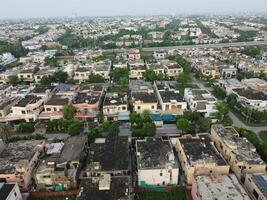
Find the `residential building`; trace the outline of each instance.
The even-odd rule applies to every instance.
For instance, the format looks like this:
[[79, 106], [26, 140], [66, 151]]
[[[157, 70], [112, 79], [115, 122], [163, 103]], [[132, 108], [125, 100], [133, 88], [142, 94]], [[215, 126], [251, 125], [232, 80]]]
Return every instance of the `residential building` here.
[[46, 145], [46, 155], [47, 155], [46, 159], [39, 163], [35, 173], [35, 183], [37, 187], [36, 189], [40, 191], [52, 191], [56, 190], [57, 191], [63, 190], [74, 189], [78, 187], [77, 182], [81, 168], [82, 162], [86, 158], [87, 152], [87, 136], [74, 136], [69, 138], [63, 143], [52, 143]]
[[19, 98], [15, 97], [7, 97], [0, 100], [0, 121], [5, 122], [6, 120], [6, 118], [11, 111], [12, 106], [14, 106], [19, 100]]
[[108, 136], [104, 138], [96, 138], [94, 142], [90, 145], [90, 149], [88, 159], [87, 168], [84, 172], [82, 176], [83, 178], [90, 177], [99, 177], [102, 175], [109, 174], [113, 176], [128, 176], [129, 168], [129, 144], [127, 136]]
[[167, 52], [162, 50], [157, 50], [159, 51], [154, 51], [153, 55], [155, 59], [159, 60], [160, 59], [165, 59], [167, 55]]
[[217, 100], [216, 99], [209, 91], [203, 89], [199, 89], [185, 88], [184, 93], [184, 97], [189, 107], [192, 111], [194, 111], [198, 112], [202, 114], [206, 117], [214, 117], [215, 113], [217, 112], [216, 105]]
[[263, 200], [267, 199], [267, 175], [265, 174], [246, 174], [245, 181], [245, 183], [244, 184], [246, 189], [254, 200]]
[[34, 82], [34, 76], [33, 69], [25, 69], [21, 71], [17, 74], [18, 78], [24, 81], [29, 82]]
[[136, 66], [130, 67], [130, 73], [129, 78], [132, 79], [141, 79], [143, 78], [143, 74], [144, 74], [146, 70], [146, 66], [144, 65], [138, 65], [140, 66]]
[[158, 75], [159, 74], [163, 74], [164, 77], [165, 75], [164, 66], [162, 64], [154, 63], [150, 63], [148, 64], [147, 65], [147, 69], [151, 69], [152, 70]]
[[29, 94], [34, 95], [38, 97], [41, 97], [45, 104], [51, 97], [52, 97], [56, 90], [56, 86], [46, 85], [37, 85], [31, 92], [31, 93]]
[[30, 141], [20, 141], [12, 143], [9, 143], [2, 153], [0, 155], [0, 179], [4, 180], [8, 183], [17, 183], [21, 190], [22, 191], [27, 191], [31, 182], [31, 178], [33, 170], [37, 163], [40, 156], [44, 149], [45, 142], [40, 140], [32, 140]]
[[32, 120], [36, 120], [43, 109], [43, 106], [44, 102], [42, 98], [34, 95], [26, 95], [26, 96], [18, 101], [11, 109], [11, 113], [9, 113], [6, 119], [7, 119], [7, 121], [25, 120], [27, 121]]
[[230, 166], [232, 171], [234, 172], [238, 179], [244, 182], [245, 175], [249, 173], [265, 173], [266, 168], [266, 164], [257, 153], [255, 148], [246, 138], [240, 137], [238, 133], [234, 128], [230, 127], [225, 127], [221, 125], [217, 124], [216, 125], [212, 125], [211, 130], [211, 138], [214, 144], [223, 157], [227, 160]]
[[54, 96], [44, 104], [44, 111], [40, 114], [38, 118], [41, 119], [51, 120], [56, 119], [61, 119], [63, 116], [63, 109], [64, 105], [68, 105], [71, 101], [70, 102], [70, 98], [63, 97], [59, 96]]
[[138, 49], [130, 49], [128, 52], [128, 58], [131, 60], [137, 60], [141, 59], [141, 57], [140, 50]]
[[187, 108], [187, 104], [183, 97], [179, 92], [179, 91], [175, 89], [171, 89], [167, 82], [157, 82], [156, 84], [155, 82], [156, 91], [161, 109], [162, 113], [165, 114], [178, 115], [182, 115]]
[[103, 77], [104, 79], [108, 80], [110, 79], [110, 75], [111, 65], [112, 64], [110, 60], [106, 60], [104, 61], [100, 61], [102, 62], [95, 63], [93, 69], [92, 74], [99, 75]]
[[83, 85], [78, 93], [74, 98], [72, 104], [75, 107], [77, 112], [76, 111], [75, 119], [85, 123], [94, 123], [98, 122], [97, 115], [100, 108], [101, 97], [102, 98], [104, 94], [105, 88], [103, 84], [95, 84], [89, 85], [91, 84], [87, 85]]
[[99, 199], [116, 200], [128, 200], [132, 199], [131, 192], [131, 185], [129, 177], [125, 176], [112, 176], [109, 174], [104, 174], [97, 177], [82, 179], [78, 195], [77, 196], [77, 200], [94, 200]]
[[237, 101], [241, 103], [244, 106], [249, 108], [258, 110], [262, 111], [267, 109], [267, 93], [261, 92], [263, 91], [258, 91], [248, 88], [238, 88], [232, 90], [233, 94], [235, 94], [237, 97]]
[[220, 79], [219, 82], [219, 86], [221, 86], [225, 90], [227, 95], [231, 95], [229, 94], [233, 93], [233, 89], [239, 89], [244, 88], [244, 86], [241, 82], [236, 79]]
[[134, 108], [133, 108], [137, 113], [141, 113], [146, 110], [153, 112], [157, 111], [158, 101], [156, 94], [153, 92], [150, 93], [146, 92], [135, 92], [133, 93], [132, 94], [132, 100]]
[[171, 140], [178, 154], [179, 161], [180, 161], [182, 169], [184, 173], [187, 184], [191, 185], [194, 181], [194, 177], [199, 176], [207, 176], [211, 174], [223, 175], [227, 175], [229, 173], [230, 167], [224, 159], [219, 153], [214, 146], [210, 138], [210, 134], [197, 134], [196, 136], [188, 135], [184, 135], [179, 138], [174, 138]]
[[224, 200], [222, 199], [233, 200], [250, 200], [249, 196], [233, 174], [227, 175], [217, 175], [213, 174], [215, 175], [205, 176], [199, 176], [195, 177], [192, 186], [191, 193], [193, 200], [210, 200], [219, 199]]
[[0, 200], [23, 200], [22, 196], [17, 183], [13, 184], [9, 184], [1, 182], [0, 183]]
[[146, 138], [142, 140], [136, 140], [136, 148], [137, 166], [138, 182], [139, 186], [144, 187], [148, 185], [162, 186], [167, 185], [174, 185], [178, 184], [178, 180], [179, 172], [178, 162], [175, 156], [173, 151], [172, 146], [169, 140], [164, 140], [161, 138]]
[[92, 72], [92, 69], [87, 67], [81, 67], [79, 68], [75, 71], [73, 79], [79, 81], [79, 83], [81, 83], [87, 80], [88, 80], [89, 76]]
[[176, 64], [169, 64], [171, 65], [167, 65], [163, 66], [165, 67], [165, 72], [167, 76], [171, 79], [175, 79], [177, 76], [183, 72], [183, 69], [180, 65]]
[[219, 69], [221, 77], [221, 78], [226, 79], [231, 78], [235, 78], [237, 73], [237, 68], [233, 65], [221, 65], [220, 67], [219, 65]]
[[[103, 113], [106, 120], [120, 120], [124, 118], [125, 120], [129, 120], [128, 104], [127, 97], [128, 99], [127, 93], [121, 92], [113, 92], [111, 93], [106, 93], [105, 98], [103, 104]], [[123, 117], [124, 116], [126, 117]]]

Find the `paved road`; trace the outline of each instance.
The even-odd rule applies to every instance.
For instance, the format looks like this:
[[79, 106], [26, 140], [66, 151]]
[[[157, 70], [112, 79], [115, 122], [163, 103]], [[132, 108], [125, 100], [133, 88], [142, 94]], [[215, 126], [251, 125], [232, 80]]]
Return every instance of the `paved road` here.
[[212, 87], [208, 87], [204, 85], [204, 84], [201, 80], [197, 79], [193, 76], [192, 79], [192, 83], [196, 85], [201, 89], [203, 89], [207, 90], [211, 92], [213, 90]]
[[263, 126], [257, 127], [249, 126], [242, 122], [239, 118], [235, 116], [235, 114], [230, 111], [229, 112], [229, 117], [232, 119], [234, 126], [241, 128], [244, 128], [254, 132], [258, 134], [263, 131], [267, 131], [267, 126]]
[[[199, 48], [217, 48], [236, 47], [241, 47], [254, 46], [258, 46], [267, 45], [267, 41], [253, 41], [251, 42], [242, 42], [228, 43], [210, 44], [191, 45], [172, 46], [162, 47], [156, 47], [146, 48], [142, 48], [142, 51], [147, 51], [147, 52], [159, 50], [177, 50]], [[126, 50], [124, 49], [105, 49], [107, 50], [103, 50], [103, 52], [109, 53], [111, 52], [120, 53]]]

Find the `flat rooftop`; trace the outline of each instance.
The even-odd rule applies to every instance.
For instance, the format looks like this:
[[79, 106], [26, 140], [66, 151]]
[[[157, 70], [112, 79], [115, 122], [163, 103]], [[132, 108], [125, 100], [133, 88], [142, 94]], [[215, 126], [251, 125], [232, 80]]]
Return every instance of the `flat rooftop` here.
[[35, 149], [37, 145], [42, 143], [44, 141], [40, 140], [34, 140], [32, 141], [20, 141], [13, 143], [9, 143], [2, 153], [0, 153], [0, 173], [3, 174], [10, 174], [15, 172], [17, 164], [24, 161], [25, 160], [30, 160], [33, 156], [35, 153]]
[[84, 103], [91, 104], [97, 104], [95, 103], [99, 102], [101, 95], [101, 93], [95, 92], [79, 92], [75, 98], [74, 97], [73, 103], [76, 104], [80, 104]]
[[137, 140], [136, 143], [136, 148], [138, 168], [141, 169], [161, 169], [166, 167], [167, 166], [171, 166], [174, 168], [178, 168], [178, 161], [175, 159], [172, 147], [169, 140], [162, 140], [162, 138], [147, 138], [143, 140]]
[[132, 92], [142, 92], [153, 91], [154, 89], [151, 83], [152, 82], [148, 82], [141, 80], [130, 80], [129, 83], [129, 87]]
[[126, 200], [130, 199], [129, 195], [130, 181], [128, 177], [113, 177], [115, 176], [111, 177], [111, 181], [109, 187], [109, 189], [103, 190], [102, 191], [99, 187], [99, 178], [92, 178], [82, 179], [81, 181], [80, 192], [77, 197], [77, 200]]
[[46, 104], [45, 102], [45, 105], [60, 106], [61, 106], [65, 105], [69, 103], [69, 99], [67, 98], [62, 98], [57, 96], [53, 96]]
[[199, 176], [195, 178], [197, 187], [197, 190], [201, 200], [213, 200], [217, 199], [226, 200], [250, 200], [249, 196], [248, 195], [244, 189], [240, 184], [235, 176], [236, 175], [222, 175], [218, 176]]
[[164, 103], [171, 103], [172, 101], [183, 102], [184, 102], [183, 96], [177, 92], [173, 91], [161, 91], [159, 92], [162, 99]]
[[180, 138], [179, 140], [186, 155], [188, 163], [192, 166], [199, 164], [211, 163], [215, 163], [217, 165], [222, 166], [227, 165], [226, 161], [223, 158], [216, 150], [214, 146], [212, 144], [209, 134], [199, 134], [198, 137], [193, 137], [190, 135]]
[[83, 156], [83, 152], [87, 142], [87, 136], [71, 136], [73, 137], [69, 137], [65, 142], [63, 148], [59, 157], [57, 158], [52, 158], [50, 159], [56, 162], [61, 162], [61, 163], [65, 162], [76, 161], [80, 160]]
[[240, 96], [244, 97], [248, 99], [254, 100], [258, 100], [267, 101], [267, 95], [264, 93], [260, 91], [258, 91], [248, 88], [244, 89], [246, 88], [236, 88], [238, 89], [234, 89], [232, 90]]
[[29, 104], [33, 104], [38, 102], [41, 98], [42, 97], [38, 97], [34, 95], [28, 95], [26, 96], [17, 102], [18, 103], [14, 105], [17, 107], [24, 107], [28, 105]]
[[51, 92], [56, 86], [44, 85], [39, 85], [35, 87], [32, 91], [33, 94], [41, 94], [46, 93], [47, 90]]
[[107, 93], [104, 100], [103, 106], [118, 105], [127, 104], [127, 94], [119, 93]]
[[132, 92], [132, 97], [133, 101], [140, 101], [144, 103], [157, 103], [158, 101], [157, 97], [155, 93], [139, 92], [134, 92], [133, 94]]
[[215, 131], [228, 147], [232, 149], [233, 153], [236, 155], [236, 159], [240, 161], [245, 161], [250, 164], [265, 164], [265, 163], [261, 158], [256, 151], [256, 149], [246, 138], [240, 137], [239, 136], [235, 129], [231, 128], [226, 128], [221, 125], [217, 124], [212, 126], [212, 127]]
[[97, 92], [101, 93], [103, 91], [104, 85], [105, 84], [100, 83], [98, 84], [82, 84], [80, 88], [80, 91], [83, 92]]
[[89, 159], [89, 166], [91, 162], [92, 163], [98, 163], [100, 167], [98, 168], [100, 169], [91, 169], [89, 170], [96, 171], [102, 171], [123, 170], [128, 170], [129, 154], [128, 150], [129, 148], [128, 137], [126, 136], [117, 136], [119, 137], [113, 136], [107, 136], [109, 137], [98, 139], [96, 139], [95, 142], [90, 145]]

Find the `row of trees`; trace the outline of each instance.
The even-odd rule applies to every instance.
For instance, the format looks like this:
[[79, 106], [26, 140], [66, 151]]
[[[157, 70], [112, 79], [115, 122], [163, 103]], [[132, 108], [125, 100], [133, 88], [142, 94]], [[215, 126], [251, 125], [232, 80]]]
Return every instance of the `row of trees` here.
[[209, 130], [212, 122], [211, 123], [211, 119], [203, 117], [200, 113], [193, 111], [189, 111], [183, 114], [185, 115], [182, 116], [177, 116], [177, 118], [176, 125], [178, 130], [182, 131], [182, 133], [191, 133], [193, 134], [199, 132], [205, 132]]
[[146, 110], [141, 114], [135, 113], [137, 112], [132, 112], [130, 115], [130, 119], [132, 135], [134, 137], [142, 137], [140, 138], [147, 137], [152, 137], [155, 135], [156, 131], [156, 127], [152, 120], [152, 113], [151, 115], [150, 111]]
[[181, 92], [183, 93], [184, 88], [187, 87], [188, 83], [191, 83], [192, 79], [191, 76], [191, 72], [192, 68], [190, 63], [182, 56], [178, 54], [175, 57], [175, 59], [179, 65], [183, 68], [183, 72], [176, 77], [177, 85]]
[[234, 111], [240, 113], [241, 113], [241, 115], [245, 117], [250, 121], [248, 122], [260, 123], [267, 122], [267, 112], [266, 110], [262, 111], [256, 110], [257, 109], [252, 109], [248, 107], [243, 106], [240, 102], [237, 101], [237, 96], [233, 94], [232, 94], [227, 97], [227, 103], [229, 107], [230, 108]]
[[267, 161], [267, 144], [260, 140], [256, 133], [250, 131], [242, 128], [238, 128], [240, 129], [237, 129], [238, 133], [243, 137], [246, 137], [256, 148], [257, 152], [266, 163]]
[[113, 81], [118, 84], [123, 86], [127, 86], [129, 83], [129, 72], [128, 68], [116, 68], [112, 70], [112, 73]]
[[150, 69], [147, 69], [143, 75], [144, 79], [147, 81], [153, 81], [151, 82], [156, 81], [162, 81], [167, 79], [166, 75], [162, 73], [157, 74], [154, 70]]
[[16, 58], [19, 58], [24, 56], [27, 55], [28, 51], [28, 50], [23, 47], [21, 43], [22, 42], [13, 43], [9, 43], [4, 41], [0, 41], [0, 54], [8, 52], [12, 53]]

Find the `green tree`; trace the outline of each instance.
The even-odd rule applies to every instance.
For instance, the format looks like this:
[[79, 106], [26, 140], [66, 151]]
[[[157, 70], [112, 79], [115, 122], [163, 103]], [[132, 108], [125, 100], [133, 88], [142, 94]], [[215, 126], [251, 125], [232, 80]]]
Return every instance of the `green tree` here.
[[176, 61], [183, 69], [184, 73], [188, 73], [187, 74], [191, 73], [192, 67], [191, 69], [191, 64], [182, 56], [178, 54], [175, 56]]
[[217, 102], [216, 105], [216, 109], [218, 110], [216, 114], [217, 119], [221, 122], [222, 122], [224, 118], [225, 118], [229, 111], [228, 105], [226, 103], [221, 101], [222, 102]]
[[73, 105], [64, 105], [63, 108], [63, 118], [68, 120], [72, 120], [73, 119], [76, 112], [76, 110]]
[[43, 76], [40, 81], [40, 84], [43, 85], [50, 85], [52, 81], [52, 77], [50, 76]]
[[18, 85], [20, 82], [20, 80], [17, 75], [11, 75], [13, 76], [8, 76], [8, 80], [9, 84], [13, 85], [14, 86]]
[[102, 76], [97, 74], [97, 75], [92, 74], [90, 75], [89, 76], [88, 80], [86, 80], [86, 83], [104, 83], [105, 81], [104, 77], [102, 77]]
[[59, 67], [58, 59], [55, 57], [45, 57], [44, 61], [45, 65], [47, 65], [51, 67]]
[[33, 72], [34, 74], [38, 72], [40, 69], [38, 66], [35, 66], [33, 70]]
[[65, 83], [68, 79], [68, 73], [63, 71], [56, 71], [55, 73], [54, 71], [53, 77], [55, 80], [56, 81], [61, 83]]
[[150, 110], [144, 110], [141, 115], [141, 118], [143, 122], [152, 122], [152, 114]]
[[157, 79], [157, 75], [152, 69], [148, 69], [144, 72], [143, 76], [146, 81], [156, 81]]
[[0, 139], [1, 137], [4, 141], [8, 142], [9, 140], [9, 136], [11, 129], [11, 127], [6, 124], [0, 123]]
[[188, 74], [184, 72], [180, 74], [179, 74], [176, 79], [176, 81], [179, 81], [177, 82], [182, 84], [182, 87], [185, 87], [187, 83], [191, 82], [191, 78], [190, 74]]
[[211, 120], [211, 119], [203, 117], [201, 117], [198, 121], [198, 123], [197, 123], [199, 127], [200, 132], [205, 132], [209, 130], [211, 126], [212, 121]]
[[190, 129], [190, 123], [188, 119], [184, 118], [179, 118], [181, 119], [178, 119], [176, 123], [177, 129], [182, 131], [182, 133], [187, 133]]
[[226, 95], [226, 91], [221, 87], [217, 85], [214, 85], [213, 88], [213, 92], [216, 97], [220, 99], [225, 99], [227, 94]]
[[129, 84], [129, 79], [126, 77], [121, 77], [118, 82], [119, 85], [126, 86]]
[[79, 135], [82, 131], [82, 124], [78, 122], [73, 122], [73, 123], [69, 125], [68, 130], [68, 134], [72, 136], [77, 135]]
[[227, 98], [227, 105], [228, 103], [229, 107], [233, 108], [236, 104], [237, 106], [238, 101], [237, 103], [237, 96], [234, 94], [230, 94]]

